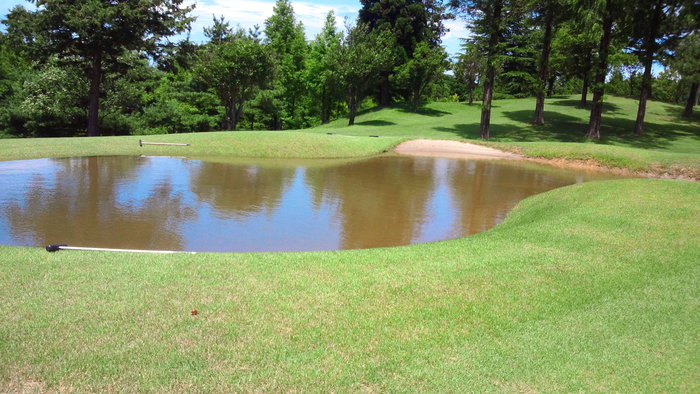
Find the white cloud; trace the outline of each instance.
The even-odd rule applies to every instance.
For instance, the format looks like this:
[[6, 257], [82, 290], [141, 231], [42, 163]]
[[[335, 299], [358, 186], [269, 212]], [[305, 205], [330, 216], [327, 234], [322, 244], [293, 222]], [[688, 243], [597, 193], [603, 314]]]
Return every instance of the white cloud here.
[[[239, 26], [243, 28], [251, 28], [256, 24], [263, 30], [265, 20], [273, 14], [274, 1], [254, 0], [208, 0], [196, 2], [196, 6], [191, 15], [198, 18], [192, 25], [192, 40], [199, 41], [204, 39], [202, 31], [204, 27], [211, 26], [212, 22], [212, 14], [218, 17], [222, 16], [233, 26]], [[354, 20], [360, 6], [320, 4], [302, 1], [291, 1], [295, 17], [304, 24], [307, 39], [311, 39], [320, 32], [324, 24], [327, 13], [331, 10], [335, 10], [337, 27], [342, 30], [344, 16]], [[195, 2], [190, 0], [190, 5]]]

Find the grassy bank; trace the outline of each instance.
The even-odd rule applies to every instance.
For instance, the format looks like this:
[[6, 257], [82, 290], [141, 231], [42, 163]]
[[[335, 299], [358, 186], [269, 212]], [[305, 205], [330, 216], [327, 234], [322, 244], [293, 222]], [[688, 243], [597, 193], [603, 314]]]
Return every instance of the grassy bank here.
[[[0, 247], [0, 391], [486, 391], [700, 391], [700, 246], [700, 182], [639, 179], [588, 183], [559, 189], [526, 199], [495, 229], [467, 238], [398, 248], [307, 253], [151, 255], [64, 251], [51, 254], [37, 248]], [[140, 137], [145, 140], [191, 143], [189, 147], [138, 147], [138, 138], [0, 140], [0, 159], [126, 154], [207, 156], [222, 159], [233, 157], [353, 157], [375, 155], [409, 138], [475, 138], [479, 108], [452, 103], [434, 103], [416, 115], [398, 108], [364, 113], [353, 128], [337, 123], [304, 132], [238, 132]], [[540, 156], [590, 155], [596, 161], [609, 156], [611, 165], [638, 168], [683, 165], [696, 170], [700, 127], [676, 118], [675, 108], [653, 103], [650, 107], [649, 146], [640, 146], [624, 131], [607, 122], [602, 143], [581, 142], [585, 111], [576, 113], [572, 103], [555, 104], [559, 97], [548, 102], [550, 127], [529, 127], [524, 112], [532, 100], [497, 101], [493, 133], [497, 146]], [[606, 115], [629, 119], [630, 100], [612, 99], [607, 104], [620, 107]]]
[[[492, 139], [487, 145], [533, 157], [593, 161], [603, 166], [700, 179], [700, 114], [696, 113], [692, 119], [681, 118], [681, 107], [653, 101], [648, 103], [645, 132], [641, 137], [633, 133], [637, 101], [610, 96], [605, 105], [600, 141], [586, 141], [585, 134], [590, 110], [577, 107], [577, 96], [552, 97], [546, 101], [545, 126], [534, 126], [530, 123], [534, 106], [534, 99], [499, 100], [494, 102], [491, 125]], [[378, 134], [384, 136], [397, 136], [414, 138], [461, 139], [479, 139], [480, 108], [477, 104], [470, 106], [463, 103], [432, 103], [422, 109], [420, 113], [414, 114], [402, 107], [367, 112], [359, 118], [356, 126], [345, 128], [345, 119], [315, 130], [320, 133], [329, 129], [352, 135]]]
[[[342, 137], [323, 134], [292, 131], [279, 132], [247, 131], [217, 132], [140, 136], [129, 136], [82, 138], [0, 139], [0, 160], [13, 160], [54, 157], [121, 155], [161, 155], [218, 158], [240, 157], [247, 158], [344, 158], [374, 156], [390, 149], [405, 138], [395, 137], [372, 138], [368, 137]], [[139, 140], [154, 142], [186, 143], [191, 146], [159, 146], [149, 145], [139, 146]]]
[[3, 391], [19, 389], [173, 391], [438, 391], [697, 391], [700, 347], [699, 278], [700, 184], [680, 181], [628, 180], [589, 183], [560, 189], [525, 200], [494, 230], [468, 238], [399, 248], [322, 253], [214, 254], [167, 256], [74, 252], [48, 253], [40, 249], [1, 247], [0, 308], [0, 386]]

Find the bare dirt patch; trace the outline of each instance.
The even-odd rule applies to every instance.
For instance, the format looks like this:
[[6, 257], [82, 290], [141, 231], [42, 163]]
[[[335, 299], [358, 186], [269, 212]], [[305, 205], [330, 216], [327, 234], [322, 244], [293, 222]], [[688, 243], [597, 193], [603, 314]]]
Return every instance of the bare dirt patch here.
[[574, 160], [559, 158], [553, 158], [529, 157], [488, 147], [470, 143], [451, 140], [439, 140], [418, 139], [400, 143], [394, 150], [395, 153], [416, 156], [439, 157], [463, 159], [522, 160], [548, 165], [560, 168], [566, 168], [590, 171], [614, 173], [618, 175], [634, 177], [662, 178], [700, 181], [700, 176], [685, 168], [659, 169], [652, 169], [652, 171], [635, 171], [624, 168], [614, 168], [602, 165], [594, 160]]
[[436, 157], [471, 159], [497, 159], [522, 160], [523, 156], [491, 148], [469, 143], [451, 140], [440, 140], [418, 139], [400, 143], [393, 151], [397, 153], [406, 155]]

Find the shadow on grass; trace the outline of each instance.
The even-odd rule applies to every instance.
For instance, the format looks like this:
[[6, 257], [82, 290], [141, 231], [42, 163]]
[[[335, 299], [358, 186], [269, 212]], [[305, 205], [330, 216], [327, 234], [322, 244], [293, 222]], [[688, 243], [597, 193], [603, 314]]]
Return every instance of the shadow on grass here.
[[[490, 136], [495, 141], [529, 142], [536, 141], [579, 142], [586, 141], [587, 122], [579, 117], [572, 116], [557, 112], [545, 111], [545, 126], [535, 126], [530, 123], [533, 114], [531, 110], [502, 112], [504, 116], [518, 124], [493, 122], [490, 126]], [[637, 135], [633, 132], [635, 120], [631, 119], [620, 118], [604, 114], [601, 129], [602, 138], [596, 143], [603, 144], [615, 143], [637, 148], [652, 149], [665, 149], [675, 140], [694, 136], [700, 139], [700, 127], [690, 122], [680, 123], [657, 123], [645, 122], [645, 132], [641, 135]], [[465, 138], [471, 139], [480, 138], [480, 123], [471, 123], [469, 124], [456, 124], [451, 127], [434, 127], [436, 131], [453, 133]]]
[[[586, 110], [590, 110], [592, 105], [592, 101], [588, 100], [584, 109], [580, 105], [580, 100], [572, 99], [564, 99], [562, 100], [553, 101], [546, 103], [549, 105], [569, 107], [573, 109]], [[613, 103], [605, 102], [603, 105], [603, 113], [618, 113], [621, 111], [621, 107]]]
[[666, 104], [661, 104], [665, 112], [679, 122], [700, 122], [700, 111], [697, 110], [697, 107], [689, 118], [684, 116], [683, 117], [684, 107], [674, 106]]
[[409, 104], [403, 103], [398, 105], [397, 103], [396, 108], [402, 112], [434, 117], [438, 117], [453, 114], [450, 112], [444, 111], [431, 108], [428, 108], [424, 106], [419, 107], [417, 112], [414, 112]]
[[368, 120], [370, 121], [365, 121], [356, 123], [356, 125], [373, 126], [387, 126], [396, 125], [396, 123], [390, 121], [380, 120]]

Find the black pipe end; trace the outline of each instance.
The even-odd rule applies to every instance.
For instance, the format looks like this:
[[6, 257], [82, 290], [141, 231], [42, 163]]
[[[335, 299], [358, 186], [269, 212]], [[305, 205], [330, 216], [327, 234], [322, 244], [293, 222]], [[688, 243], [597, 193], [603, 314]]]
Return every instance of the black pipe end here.
[[369, 135], [369, 137], [377, 138], [380, 136], [376, 135]]
[[45, 247], [46, 251], [51, 252], [55, 252], [61, 249], [59, 248], [63, 246], [68, 246], [65, 244], [57, 244], [53, 245], [48, 245]]
[[142, 147], [143, 146], [142, 141], [143, 140], [139, 139], [139, 146]]

